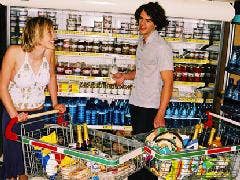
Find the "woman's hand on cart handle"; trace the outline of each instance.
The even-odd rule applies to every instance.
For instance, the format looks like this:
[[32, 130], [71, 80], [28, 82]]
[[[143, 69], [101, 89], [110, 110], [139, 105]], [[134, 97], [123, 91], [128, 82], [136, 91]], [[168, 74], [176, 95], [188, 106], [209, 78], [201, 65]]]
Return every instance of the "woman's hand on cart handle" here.
[[64, 104], [56, 104], [53, 108], [55, 109], [53, 110], [58, 110], [60, 114], [61, 113], [64, 113], [66, 110], [66, 108]]
[[28, 114], [24, 112], [22, 112], [20, 113], [16, 116], [18, 120], [18, 122], [23, 122], [27, 121], [28, 117]]

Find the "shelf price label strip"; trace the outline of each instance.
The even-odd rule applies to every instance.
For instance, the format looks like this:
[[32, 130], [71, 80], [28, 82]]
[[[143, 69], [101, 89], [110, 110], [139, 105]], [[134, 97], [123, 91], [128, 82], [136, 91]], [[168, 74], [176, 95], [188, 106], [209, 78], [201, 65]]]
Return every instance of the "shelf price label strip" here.
[[57, 30], [56, 33], [60, 35], [77, 35], [82, 36], [99, 37], [103, 36], [101, 37], [106, 37], [121, 38], [132, 39], [136, 39], [136, 41], [139, 37], [139, 35], [129, 34], [121, 34], [109, 33], [93, 32], [77, 31], [61, 30]]
[[203, 82], [192, 82], [178, 81], [174, 81], [174, 85], [188, 86], [192, 86], [196, 87], [205, 86], [205, 83]]
[[205, 60], [201, 59], [203, 60], [197, 59], [188, 59], [178, 58], [174, 58], [174, 63], [181, 63], [190, 64], [188, 63], [193, 64], [205, 64], [209, 63], [209, 60]]
[[135, 60], [136, 58], [136, 56], [134, 55], [129, 55], [115, 54], [103, 53], [99, 53], [83, 52], [79, 52], [63, 51], [56, 51], [55, 54], [58, 55], [69, 56], [73, 56], [90, 57], [98, 57], [113, 58], [115, 57], [120, 60]]

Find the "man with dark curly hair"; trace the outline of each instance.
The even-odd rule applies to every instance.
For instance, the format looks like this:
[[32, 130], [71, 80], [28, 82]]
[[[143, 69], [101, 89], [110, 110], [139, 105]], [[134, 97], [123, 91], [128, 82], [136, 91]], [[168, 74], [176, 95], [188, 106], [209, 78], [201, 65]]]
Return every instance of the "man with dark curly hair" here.
[[[139, 24], [140, 38], [137, 49], [136, 56], [136, 70], [128, 73], [118, 73], [114, 76], [117, 84], [120, 85], [126, 80], [134, 80], [134, 84], [130, 98], [130, 110], [132, 121], [133, 134], [146, 133], [156, 128], [165, 126], [165, 120], [164, 118], [166, 109], [170, 100], [173, 88], [173, 65], [172, 50], [162, 37], [157, 32], [168, 25], [168, 21], [166, 17], [164, 9], [156, 2], [150, 2], [143, 5], [138, 8], [135, 13], [135, 18]], [[145, 169], [142, 169], [129, 177], [129, 179], [145, 180], [148, 179], [156, 179], [158, 178]]]
[[152, 129], [165, 126], [165, 120], [164, 118], [166, 109], [170, 100], [173, 88], [173, 64], [172, 51], [167, 43], [157, 32], [168, 25], [168, 21], [166, 17], [164, 9], [156, 2], [150, 2], [143, 5], [138, 8], [135, 13], [135, 18], [139, 25], [139, 31], [141, 36], [138, 45], [136, 55], [136, 70], [128, 73], [118, 73], [114, 76], [117, 84], [122, 84], [126, 80], [134, 80], [134, 84], [130, 98], [130, 111], [132, 119], [133, 134], [143, 133], [151, 131]]

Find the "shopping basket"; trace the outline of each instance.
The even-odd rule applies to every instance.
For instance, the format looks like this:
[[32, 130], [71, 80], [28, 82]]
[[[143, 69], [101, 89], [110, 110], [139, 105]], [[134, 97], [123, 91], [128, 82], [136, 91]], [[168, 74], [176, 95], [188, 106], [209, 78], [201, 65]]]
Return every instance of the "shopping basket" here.
[[[78, 139], [77, 138], [78, 133], [77, 130], [80, 125], [74, 125], [70, 123], [66, 126], [56, 124], [57, 115], [47, 115], [49, 116], [44, 116], [36, 121], [29, 121], [21, 125], [21, 134], [19, 138], [22, 143], [24, 157], [24, 161], [26, 174], [33, 176], [38, 176], [53, 179], [88, 179], [92, 178], [103, 179], [123, 179], [143, 167], [143, 161], [142, 157], [143, 151], [143, 144], [135, 140], [122, 137], [92, 129], [88, 129], [88, 134], [92, 147], [87, 150], [77, 150], [76, 147]], [[35, 123], [45, 124], [41, 128], [30, 130], [29, 126], [34, 126]], [[70, 122], [72, 122], [71, 118], [69, 114], [64, 114], [64, 119]]]
[[[189, 127], [178, 129], [167, 129], [167, 131], [162, 129], [159, 135], [166, 134], [175, 134], [173, 139], [168, 139], [164, 135], [162, 139], [158, 139], [161, 147], [154, 145], [154, 142], [147, 142], [144, 148], [146, 155], [145, 159], [147, 168], [161, 179], [175, 180], [180, 179], [240, 179], [240, 123], [213, 113], [208, 113], [208, 119], [203, 125], [202, 131], [195, 134], [197, 125], [194, 127]], [[177, 147], [174, 151], [168, 151], [176, 146], [177, 140], [179, 133], [181, 139], [183, 148], [179, 150]], [[194, 133], [199, 139], [192, 140], [188, 137], [193, 137]], [[192, 147], [185, 149], [188, 143], [192, 143]], [[197, 149], [193, 146], [197, 144]]]

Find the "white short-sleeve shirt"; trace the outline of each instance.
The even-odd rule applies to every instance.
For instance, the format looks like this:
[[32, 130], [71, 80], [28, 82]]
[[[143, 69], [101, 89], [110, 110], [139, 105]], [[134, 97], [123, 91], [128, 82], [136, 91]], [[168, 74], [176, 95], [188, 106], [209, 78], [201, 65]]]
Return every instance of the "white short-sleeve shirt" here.
[[167, 42], [159, 35], [157, 31], [153, 31], [147, 39], [145, 45], [143, 42], [143, 38], [140, 38], [137, 49], [136, 56], [136, 73], [133, 87], [129, 102], [133, 105], [141, 107], [150, 108], [154, 108], [158, 109], [160, 104], [160, 98], [163, 82], [160, 73], [162, 71], [169, 70], [173, 70], [173, 59], [172, 50]]

